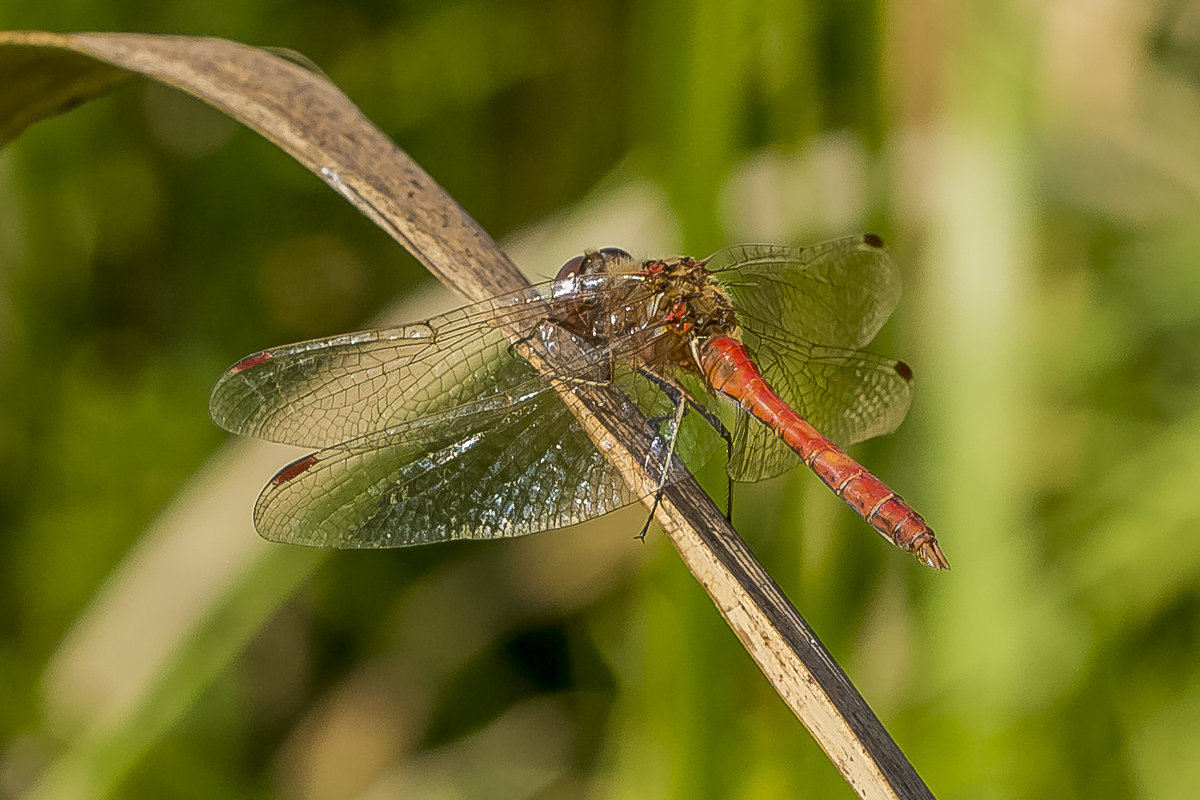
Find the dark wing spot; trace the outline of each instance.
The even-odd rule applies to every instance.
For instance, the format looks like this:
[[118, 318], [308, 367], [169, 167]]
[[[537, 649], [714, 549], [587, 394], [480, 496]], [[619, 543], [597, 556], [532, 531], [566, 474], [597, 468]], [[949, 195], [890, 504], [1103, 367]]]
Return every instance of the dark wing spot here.
[[877, 248], [883, 248], [885, 245], [881, 237], [875, 234], [869, 233], [863, 234], [863, 243], [869, 246]]
[[906, 381], [912, 381], [914, 375], [910, 366], [905, 362], [901, 361], [897, 361], [894, 366], [895, 370], [900, 377]]
[[262, 351], [242, 358], [229, 369], [229, 374], [235, 374], [256, 366], [272, 358], [273, 354], [269, 351]]
[[282, 469], [271, 479], [271, 484], [277, 486], [284, 484], [306, 471], [318, 462], [317, 454], [311, 454], [293, 462]]

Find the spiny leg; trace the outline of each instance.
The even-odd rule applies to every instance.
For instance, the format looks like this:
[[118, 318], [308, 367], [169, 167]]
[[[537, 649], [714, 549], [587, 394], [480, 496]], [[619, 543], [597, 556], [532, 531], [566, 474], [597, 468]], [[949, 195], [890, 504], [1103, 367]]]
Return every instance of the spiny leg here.
[[[684, 400], [680, 391], [678, 398], [671, 398], [675, 404], [675, 412], [669, 417], [650, 418], [656, 427], [669, 418], [672, 422], [672, 432], [659, 477], [658, 485], [654, 493], [654, 502], [646, 521], [636, 539], [644, 540], [661, 500], [674, 454], [679, 430], [688, 407], [688, 403]], [[669, 391], [667, 397], [672, 397]]]
[[[693, 408], [726, 443], [726, 464], [732, 460], [733, 452], [733, 436], [719, 416], [707, 406], [699, 401], [689, 392], [681, 386], [642, 367], [639, 372], [646, 378], [656, 385], [674, 402], [678, 403], [681, 399]], [[726, 519], [732, 524], [733, 479], [727, 470], [727, 500]]]
[[[727, 459], [732, 458], [733, 441], [732, 436], [720, 418], [709, 408], [694, 397], [681, 385], [644, 367], [640, 367], [638, 371], [642, 376], [658, 387], [675, 406], [673, 415], [651, 418], [651, 422], [657, 426], [669, 419], [673, 420], [673, 434], [664, 460], [658, 488], [655, 493], [655, 501], [645, 524], [636, 538], [644, 540], [661, 499], [683, 420], [689, 407], [695, 410], [721, 437], [726, 443]], [[732, 523], [733, 479], [727, 474], [727, 499], [726, 520]]]

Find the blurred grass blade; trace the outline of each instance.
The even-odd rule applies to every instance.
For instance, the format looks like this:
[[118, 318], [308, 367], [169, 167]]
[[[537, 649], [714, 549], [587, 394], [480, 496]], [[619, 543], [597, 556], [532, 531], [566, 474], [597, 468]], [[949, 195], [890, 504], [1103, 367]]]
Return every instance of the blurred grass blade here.
[[94, 716], [56, 759], [27, 796], [28, 800], [53, 800], [109, 796], [152, 745], [162, 739], [266, 623], [327, 556], [325, 552], [299, 548], [270, 548], [263, 558], [242, 564], [230, 587], [220, 594], [178, 641], [177, 645], [119, 716], [101, 713]]
[[[0, 32], [0, 78], [11, 74], [20, 90], [4, 92], [13, 98], [0, 106], [0, 145], [34, 122], [110, 90], [131, 73], [180, 89], [209, 104], [267, 138], [332, 187], [414, 255], [442, 281], [470, 298], [481, 299], [526, 284], [519, 271], [486, 234], [432, 179], [361, 113], [354, 103], [320, 73], [269, 51], [222, 39], [138, 34], [71, 34]], [[33, 91], [41, 91], [46, 97], [29, 98]], [[18, 106], [21, 97], [32, 105]]]

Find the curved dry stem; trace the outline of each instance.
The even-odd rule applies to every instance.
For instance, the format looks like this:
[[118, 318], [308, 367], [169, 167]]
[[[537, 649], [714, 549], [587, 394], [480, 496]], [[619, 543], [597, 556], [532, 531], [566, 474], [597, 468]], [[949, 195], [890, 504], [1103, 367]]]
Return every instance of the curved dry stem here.
[[[0, 33], [0, 142], [10, 140], [29, 124], [106, 92], [132, 72], [175, 87], [210, 104], [274, 142], [345, 197], [415, 255], [444, 283], [472, 301], [522, 288], [525, 279], [490, 237], [417, 165], [381, 132], [325, 77], [272, 53], [226, 40], [125, 34]], [[832, 657], [692, 477], [683, 474], [664, 494], [655, 515], [687, 565], [782, 698], [807, 727], [861, 797], [931, 797], [928, 790]], [[643, 471], [654, 433], [615, 389], [563, 387], [559, 391], [599, 447], [634, 488], [654, 487], [656, 478]]]

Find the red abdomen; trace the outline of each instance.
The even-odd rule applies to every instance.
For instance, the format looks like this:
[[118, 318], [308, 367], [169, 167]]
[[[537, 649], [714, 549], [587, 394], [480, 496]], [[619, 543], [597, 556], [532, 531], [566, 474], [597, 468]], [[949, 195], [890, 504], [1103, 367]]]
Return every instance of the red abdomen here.
[[701, 350], [701, 364], [706, 381], [712, 389], [728, 396], [776, 432], [833, 491], [860, 514], [882, 535], [898, 547], [913, 554], [924, 563], [936, 569], [948, 569], [949, 565], [938, 544], [934, 533], [920, 515], [880, 480], [820, 433], [779, 397], [762, 376], [744, 345], [731, 337], [718, 337], [703, 343]]

